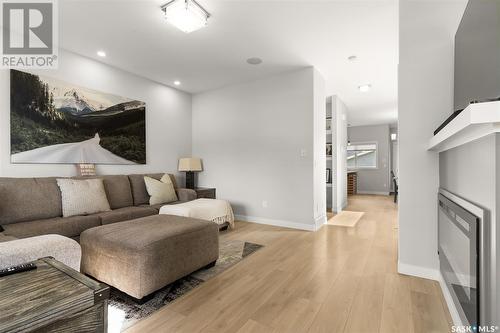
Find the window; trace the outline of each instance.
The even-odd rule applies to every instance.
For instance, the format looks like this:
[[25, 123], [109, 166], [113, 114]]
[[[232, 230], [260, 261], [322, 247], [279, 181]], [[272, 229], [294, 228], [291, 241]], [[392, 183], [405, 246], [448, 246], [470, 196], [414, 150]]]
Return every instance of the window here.
[[347, 169], [373, 169], [377, 168], [377, 143], [352, 143], [347, 146]]

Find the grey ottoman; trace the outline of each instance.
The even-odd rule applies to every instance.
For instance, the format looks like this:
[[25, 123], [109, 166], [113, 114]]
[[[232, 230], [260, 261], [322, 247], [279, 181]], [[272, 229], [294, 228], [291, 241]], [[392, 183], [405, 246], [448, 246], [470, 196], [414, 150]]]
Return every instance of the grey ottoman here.
[[214, 264], [219, 254], [218, 225], [207, 221], [190, 218], [168, 215], [155, 215], [133, 220], [88, 229], [81, 234], [80, 243], [82, 250], [82, 272], [91, 276], [118, 289], [135, 298], [140, 299], [176, 280], [210, 264]]

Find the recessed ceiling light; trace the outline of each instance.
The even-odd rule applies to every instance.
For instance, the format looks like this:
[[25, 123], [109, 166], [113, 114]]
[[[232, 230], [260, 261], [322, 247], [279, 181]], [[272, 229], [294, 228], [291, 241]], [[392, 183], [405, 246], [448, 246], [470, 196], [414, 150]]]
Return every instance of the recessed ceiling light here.
[[97, 54], [99, 57], [106, 57], [106, 53], [105, 52], [101, 50], [102, 51], [98, 51]]
[[349, 61], [353, 61], [357, 60], [357, 56], [356, 55], [352, 55], [347, 58]]
[[363, 84], [365, 85], [360, 85], [358, 88], [360, 92], [367, 92], [371, 90], [371, 84]]
[[262, 63], [264, 61], [260, 58], [256, 57], [252, 57], [248, 59], [247, 58], [247, 63], [253, 65], [258, 65]]
[[178, 86], [182, 83], [180, 81], [176, 80], [175, 82], [174, 80], [174, 85]]
[[185, 33], [189, 33], [204, 27], [207, 25], [207, 22], [210, 15], [207, 11], [194, 0], [172, 0], [161, 7], [162, 11], [163, 11], [167, 21]]

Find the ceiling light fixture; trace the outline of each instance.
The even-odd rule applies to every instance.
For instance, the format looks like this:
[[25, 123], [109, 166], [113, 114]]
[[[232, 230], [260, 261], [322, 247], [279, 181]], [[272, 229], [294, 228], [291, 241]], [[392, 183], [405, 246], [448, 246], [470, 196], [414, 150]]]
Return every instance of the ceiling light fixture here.
[[258, 65], [262, 63], [264, 61], [260, 58], [256, 57], [252, 57], [252, 58], [247, 59], [247, 63], [253, 65]]
[[363, 84], [365, 85], [360, 85], [358, 88], [360, 92], [367, 92], [371, 90], [371, 84]]
[[97, 54], [99, 57], [106, 57], [106, 53], [103, 51], [98, 51]]
[[189, 33], [206, 26], [210, 14], [194, 0], [172, 0], [161, 7], [161, 8], [165, 15], [167, 21], [185, 33]]
[[174, 85], [178, 86], [182, 83], [180, 81], [176, 80], [175, 82], [174, 80]]

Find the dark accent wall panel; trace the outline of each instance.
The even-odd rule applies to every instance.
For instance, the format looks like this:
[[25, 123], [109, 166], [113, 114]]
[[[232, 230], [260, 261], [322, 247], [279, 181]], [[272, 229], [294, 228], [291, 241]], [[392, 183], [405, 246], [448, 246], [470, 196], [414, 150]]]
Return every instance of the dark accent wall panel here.
[[469, 0], [468, 4], [455, 37], [455, 91], [454, 106], [456, 110], [465, 108], [471, 101], [488, 99], [500, 97], [500, 0]]

